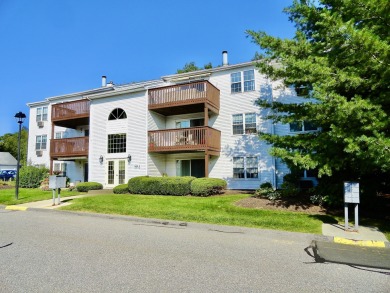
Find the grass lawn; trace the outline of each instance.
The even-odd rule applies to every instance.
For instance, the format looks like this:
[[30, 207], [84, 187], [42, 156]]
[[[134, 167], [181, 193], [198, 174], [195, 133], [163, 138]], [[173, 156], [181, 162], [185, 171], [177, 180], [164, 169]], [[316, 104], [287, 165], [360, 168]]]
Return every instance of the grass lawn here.
[[80, 211], [110, 214], [128, 215], [149, 218], [168, 219], [173, 220], [239, 226], [251, 227], [280, 230], [321, 234], [321, 226], [323, 220], [333, 222], [336, 220], [333, 217], [321, 215], [310, 215], [302, 213], [251, 209], [234, 206], [234, 202], [250, 195], [231, 195], [211, 197], [204, 198], [200, 197], [192, 197], [136, 195], [106, 195], [74, 199], [72, 205], [61, 207], [62, 210]]
[[[15, 187], [12, 188], [0, 189], [0, 204], [5, 205], [12, 205], [43, 200], [50, 199], [52, 198], [52, 191], [43, 191], [39, 188], [31, 189], [23, 188], [19, 188], [19, 193], [18, 200], [15, 199]], [[65, 197], [79, 194], [79, 192], [75, 191], [61, 190], [61, 197]]]

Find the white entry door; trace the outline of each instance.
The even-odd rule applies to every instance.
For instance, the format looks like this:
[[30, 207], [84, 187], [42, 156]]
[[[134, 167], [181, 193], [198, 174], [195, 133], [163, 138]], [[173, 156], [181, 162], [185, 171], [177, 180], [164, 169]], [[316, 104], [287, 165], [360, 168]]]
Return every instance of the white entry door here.
[[126, 160], [108, 160], [107, 163], [107, 184], [110, 186], [116, 186], [120, 184], [125, 184], [126, 172]]

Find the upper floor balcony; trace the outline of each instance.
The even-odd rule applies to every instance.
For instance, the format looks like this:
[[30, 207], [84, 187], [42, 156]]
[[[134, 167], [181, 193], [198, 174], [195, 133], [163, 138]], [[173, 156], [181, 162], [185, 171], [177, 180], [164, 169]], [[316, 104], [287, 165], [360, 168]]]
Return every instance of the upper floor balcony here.
[[75, 128], [81, 125], [89, 125], [90, 107], [90, 101], [86, 99], [81, 100], [73, 101], [56, 104], [52, 105], [51, 117], [52, 121], [55, 125], [64, 127], [69, 128]]
[[204, 151], [218, 156], [221, 149], [221, 132], [215, 129], [207, 126], [205, 127], [198, 127], [174, 129], [159, 130], [153, 131], [148, 131], [148, 152], [165, 153], [185, 152]]
[[166, 116], [190, 113], [203, 112], [206, 107], [217, 115], [219, 113], [220, 103], [220, 91], [208, 81], [200, 81], [191, 83], [162, 87], [149, 90], [149, 94], [148, 109], [157, 112]]
[[52, 139], [50, 142], [50, 156], [52, 159], [83, 158], [88, 157], [89, 147], [89, 137], [85, 136], [86, 137], [79, 137], [59, 139]]

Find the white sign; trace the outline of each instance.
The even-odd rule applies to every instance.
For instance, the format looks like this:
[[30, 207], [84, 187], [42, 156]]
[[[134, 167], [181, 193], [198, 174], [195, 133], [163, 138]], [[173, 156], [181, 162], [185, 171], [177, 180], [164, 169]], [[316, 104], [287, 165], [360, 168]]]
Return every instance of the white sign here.
[[66, 186], [66, 177], [57, 177], [56, 175], [52, 175], [50, 176], [49, 177], [49, 187], [50, 189], [65, 188]]
[[359, 196], [360, 193], [359, 184], [358, 182], [344, 182], [344, 202], [347, 203], [360, 203]]

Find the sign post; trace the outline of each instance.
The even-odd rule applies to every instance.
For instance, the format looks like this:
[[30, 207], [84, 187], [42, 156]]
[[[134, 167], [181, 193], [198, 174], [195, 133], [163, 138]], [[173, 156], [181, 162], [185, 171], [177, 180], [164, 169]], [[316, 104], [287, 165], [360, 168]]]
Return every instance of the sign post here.
[[354, 215], [355, 213], [355, 227], [354, 231], [358, 231], [358, 206], [360, 202], [360, 192], [359, 183], [357, 182], [344, 182], [344, 200], [345, 222], [345, 231], [349, 230], [348, 221], [348, 204], [351, 203], [355, 204]]

